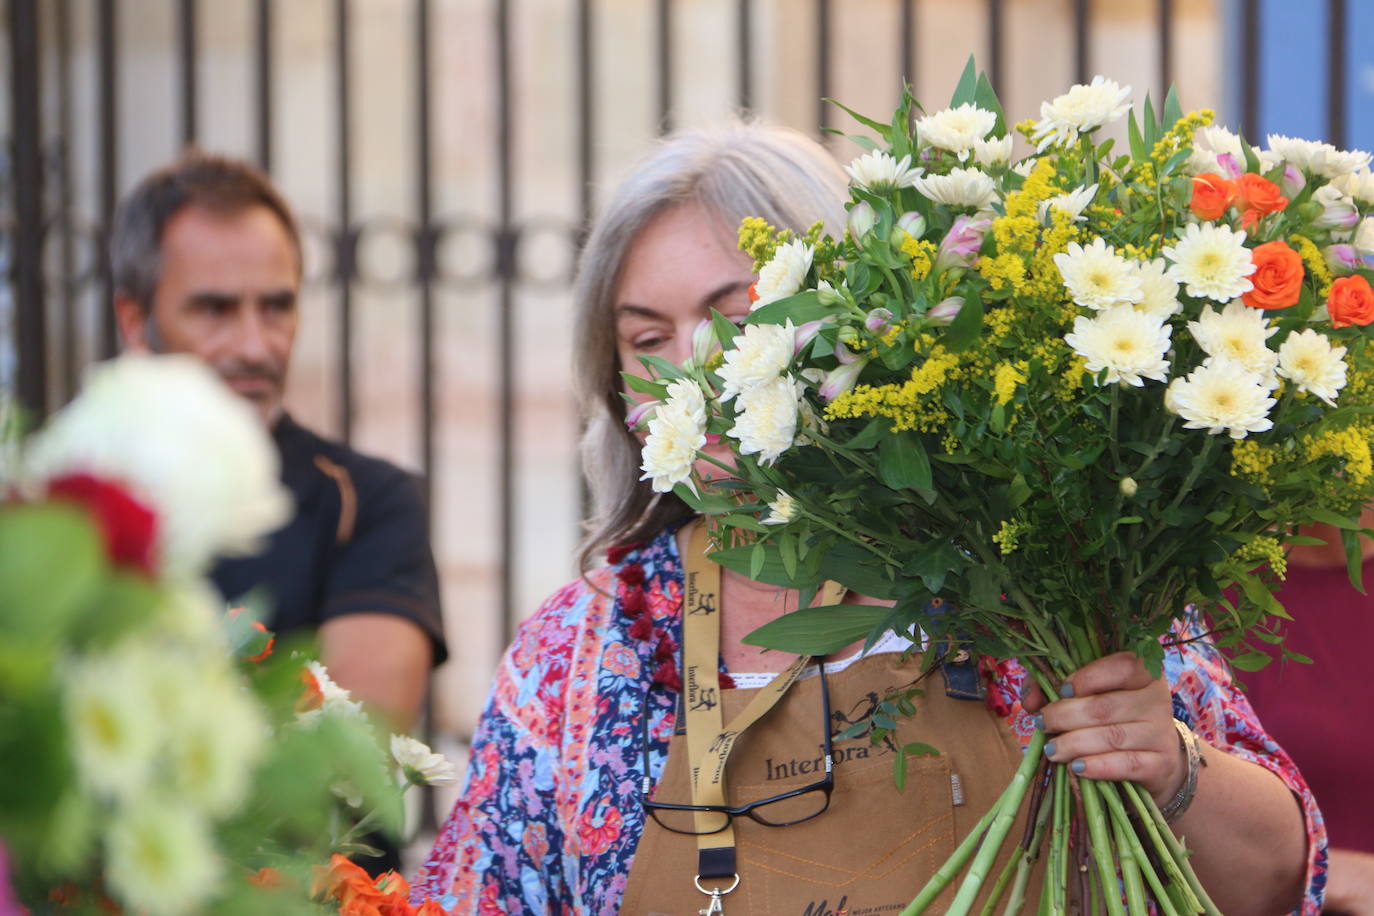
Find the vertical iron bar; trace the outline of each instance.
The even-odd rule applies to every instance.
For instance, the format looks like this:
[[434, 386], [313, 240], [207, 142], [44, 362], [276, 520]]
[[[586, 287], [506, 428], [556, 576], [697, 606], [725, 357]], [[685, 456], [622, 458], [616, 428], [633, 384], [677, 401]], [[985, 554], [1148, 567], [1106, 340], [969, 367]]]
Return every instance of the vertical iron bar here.
[[272, 15], [271, 0], [258, 0], [256, 21], [255, 84], [258, 151], [258, 163], [263, 170], [270, 173], [272, 166], [272, 129]]
[[43, 248], [45, 218], [42, 195], [44, 182], [39, 49], [40, 45], [38, 0], [9, 0], [8, 13], [11, 44], [11, 112], [13, 127], [13, 177], [15, 217], [12, 288], [16, 310], [16, 336], [18, 367], [17, 389], [19, 402], [37, 417], [44, 417], [48, 408], [47, 373], [47, 320], [44, 296]]
[[911, 86], [914, 92], [916, 83], [915, 74], [915, 0], [900, 0], [900, 42], [899, 46], [901, 78], [905, 84]]
[[188, 146], [194, 144], [198, 135], [197, 112], [197, 0], [181, 0], [179, 7], [180, 45], [180, 56], [182, 137], [183, 145]]
[[1347, 54], [1345, 39], [1347, 28], [1347, 8], [1345, 0], [1328, 0], [1328, 20], [1327, 127], [1327, 141], [1342, 149], [1346, 142], [1346, 105], [1347, 97], [1346, 76]]
[[577, 0], [576, 23], [576, 84], [578, 117], [576, 159], [578, 182], [578, 226], [574, 240], [579, 253], [590, 230], [593, 207], [593, 193], [595, 117], [593, 101], [594, 85], [594, 63], [592, 29], [592, 0]]
[[752, 27], [751, 0], [737, 0], [737, 51], [738, 107], [741, 113], [748, 113], [753, 107], [752, 38]]
[[1166, 99], [1169, 90], [1173, 83], [1173, 0], [1158, 0], [1158, 62], [1159, 78], [1158, 89], [1160, 100]]
[[76, 268], [74, 242], [75, 226], [72, 196], [72, 167], [71, 158], [73, 127], [70, 72], [72, 35], [70, 0], [57, 0], [55, 6], [57, 55], [57, 105], [59, 157], [57, 167], [59, 252], [60, 289], [62, 296], [62, 337], [60, 342], [62, 366], [62, 397], [64, 401], [75, 395], [78, 384], [78, 361], [77, 288], [74, 277]]
[[988, 58], [987, 74], [993, 90], [1002, 98], [1005, 88], [1002, 84], [1003, 45], [1003, 0], [987, 0], [988, 38]]
[[339, 286], [339, 381], [340, 387], [339, 420], [340, 436], [344, 442], [351, 442], [353, 422], [353, 314], [352, 287], [355, 251], [351, 199], [351, 158], [350, 35], [349, 0], [335, 0], [336, 123], [337, 183], [336, 188], [339, 225], [336, 259], [336, 273]]
[[100, 283], [99, 318], [99, 356], [103, 358], [115, 355], [117, 344], [113, 307], [114, 291], [108, 249], [118, 194], [117, 86], [118, 12], [115, 0], [100, 0], [98, 10], [98, 65], [101, 228], [98, 254]]
[[498, 550], [499, 611], [503, 646], [509, 644], [513, 634], [513, 555], [515, 540], [514, 496], [514, 440], [513, 403], [514, 375], [513, 331], [514, 285], [516, 268], [512, 197], [513, 175], [513, 154], [511, 130], [512, 70], [511, 26], [508, 0], [496, 0], [497, 79], [496, 86], [498, 185], [498, 377], [497, 381], [499, 430], [497, 463], [499, 495]]
[[1259, 118], [1260, 88], [1259, 43], [1261, 30], [1259, 0], [1241, 0], [1241, 88], [1242, 129], [1247, 142], [1254, 144], [1259, 140]]
[[831, 13], [830, 0], [816, 0], [816, 93], [817, 101], [816, 121], [818, 134], [824, 142], [829, 136], [826, 131], [830, 124], [830, 103], [826, 101], [831, 95], [830, 81], [831, 75], [831, 46], [830, 42], [831, 22]]
[[673, 92], [672, 79], [672, 0], [658, 0], [656, 23], [655, 21], [658, 65], [658, 124], [660, 133], [669, 133], [673, 128], [671, 116]]
[[1089, 0], [1073, 0], [1075, 82], [1083, 85], [1089, 81], [1089, 50], [1088, 46], [1089, 30]]
[[416, 0], [416, 127], [416, 207], [420, 238], [424, 241], [419, 246], [420, 326], [421, 464], [423, 470], [426, 505], [432, 505], [435, 449], [434, 322], [433, 306], [434, 252], [429, 240], [433, 238], [432, 208], [430, 0]]

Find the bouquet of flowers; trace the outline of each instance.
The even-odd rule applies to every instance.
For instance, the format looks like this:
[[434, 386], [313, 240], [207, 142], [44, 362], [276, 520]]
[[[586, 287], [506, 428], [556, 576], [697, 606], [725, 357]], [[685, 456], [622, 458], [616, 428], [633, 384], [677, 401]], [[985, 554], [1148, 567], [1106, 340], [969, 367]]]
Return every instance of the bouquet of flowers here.
[[227, 613], [202, 576], [214, 556], [248, 549], [286, 518], [289, 498], [279, 483], [275, 451], [254, 413], [199, 363], [186, 357], [124, 357], [94, 370], [82, 395], [27, 441], [20, 438], [14, 413], [0, 404], [0, 859], [9, 859], [0, 884], [38, 912], [184, 914], [325, 913], [338, 907], [311, 899], [312, 868], [336, 851], [363, 851], [354, 839], [368, 824], [399, 831], [403, 784], [453, 779], [452, 766], [412, 739], [394, 736], [389, 760], [360, 705], [301, 653], [274, 651], [272, 635], [243, 611]]
[[[1175, 96], [1132, 112], [1128, 89], [1100, 76], [1041, 106], [1041, 118], [1015, 127], [1035, 149], [1018, 162], [997, 98], [970, 61], [949, 108], [919, 117], [909, 93], [889, 124], [854, 115], [881, 138], [852, 163], [847, 231], [837, 240], [815, 228], [803, 237], [746, 219], [739, 244], [757, 259], [753, 310], [741, 328], [717, 314], [688, 365], [648, 359], [657, 379], [626, 382], [660, 400], [645, 416], [644, 476], [715, 519], [721, 563], [760, 580], [803, 589], [803, 607], [826, 578], [894, 605], [825, 607], [791, 613], [752, 634], [757, 644], [819, 655], [889, 630], [1000, 659], [1018, 658], [1047, 695], [1087, 661], [1131, 649], [1158, 675], [1175, 619], [1189, 603], [1213, 609], [1217, 640], [1232, 645], [1238, 668], [1264, 663], [1253, 640], [1278, 642], [1270, 622], [1287, 614], [1273, 596], [1298, 526], [1325, 521], [1343, 530], [1353, 580], [1358, 577], [1358, 512], [1374, 495], [1374, 358], [1367, 329], [1374, 316], [1374, 182], [1368, 154], [1272, 135], [1265, 150], [1216, 125], [1207, 111], [1183, 115]], [[1079, 780], [1059, 765], [1038, 777], [1044, 734], [1037, 733], [1010, 788], [906, 913], [918, 913], [971, 860], [949, 913], [967, 912], [1033, 782], [1028, 847], [1007, 866], [1023, 871], [1045, 845], [1047, 912], [1065, 912], [1068, 872], [1078, 873], [1078, 842], [1087, 845], [1108, 910], [1119, 914], [1118, 869], [1130, 914], [1215, 912], [1151, 796], [1134, 785]], [[691, 470], [708, 433], [720, 435], [736, 453], [727, 473], [703, 487]], [[1094, 138], [1099, 127], [1127, 117], [1127, 150]], [[1005, 872], [992, 890], [1025, 887]], [[933, 598], [947, 599], [939, 616], [923, 612]]]

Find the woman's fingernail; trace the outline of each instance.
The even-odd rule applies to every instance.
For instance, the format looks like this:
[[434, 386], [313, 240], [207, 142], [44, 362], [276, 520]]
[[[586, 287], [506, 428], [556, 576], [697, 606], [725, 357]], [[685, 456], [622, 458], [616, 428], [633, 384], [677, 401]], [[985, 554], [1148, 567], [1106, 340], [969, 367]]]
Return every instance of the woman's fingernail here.
[[1035, 714], [1032, 719], [1034, 728], [1039, 731], [1045, 731], [1045, 724], [1043, 715], [1039, 714]]
[[1075, 695], [1074, 688], [1071, 682], [1066, 681], [1059, 687], [1059, 693], [1062, 698], [1071, 698]]
[[1081, 759], [1079, 760], [1075, 760], [1071, 763], [1070, 767], [1073, 773], [1078, 774], [1082, 774], [1086, 768], [1086, 763]]
[[1051, 757], [1054, 755], [1056, 748], [1056, 742], [1049, 742], [1044, 745], [1043, 752], [1046, 757]]

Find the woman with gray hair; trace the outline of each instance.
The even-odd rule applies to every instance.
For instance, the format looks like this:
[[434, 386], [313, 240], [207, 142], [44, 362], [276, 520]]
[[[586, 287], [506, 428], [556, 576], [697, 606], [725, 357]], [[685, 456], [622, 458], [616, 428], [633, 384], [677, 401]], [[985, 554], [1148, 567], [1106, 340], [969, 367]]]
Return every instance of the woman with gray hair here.
[[[1206, 776], [1194, 817], [1182, 818], [1196, 790], [1200, 752], [1181, 743], [1173, 721], [1176, 703], [1200, 731], [1225, 719], [1226, 737], [1254, 738], [1250, 760], [1268, 754], [1286, 780], [1286, 759], [1233, 702], [1205, 645], [1170, 653], [1169, 680], [1150, 678], [1135, 656], [1104, 659], [1073, 674], [1063, 698], [1047, 704], [1033, 687], [1020, 703], [1021, 669], [1013, 662], [989, 688], [973, 658], [948, 658], [924, 683], [910, 643], [890, 634], [861, 655], [856, 644], [818, 664], [745, 646], [746, 634], [798, 606], [798, 593], [757, 582], [706, 559], [707, 533], [686, 504], [640, 480], [641, 441], [627, 423], [627, 394], [652, 409], [621, 374], [649, 375], [640, 357], [707, 360], [711, 310], [739, 322], [751, 309], [754, 265], [735, 243], [741, 220], [753, 216], [801, 235], [817, 222], [840, 234], [845, 175], [818, 144], [791, 130], [739, 123], [669, 137], [635, 168], [613, 196], [586, 246], [576, 290], [578, 390], [587, 425], [582, 454], [595, 509], [580, 561], [585, 575], [554, 594], [522, 627], [501, 663], [474, 740], [465, 788], [412, 885], [412, 898], [457, 913], [808, 914], [900, 911], [990, 807], [1016, 767], [1039, 710], [1062, 748], [1098, 777], [1137, 779], [1186, 825], [1199, 869], [1225, 882], [1227, 912], [1283, 912], [1299, 899], [1303, 857], [1302, 818], [1284, 787], [1256, 765], [1212, 751], [1205, 763], [1236, 781], [1227, 792]], [[709, 437], [695, 467], [703, 480], [730, 466], [730, 449]], [[820, 603], [875, 603], [828, 585]], [[1263, 839], [1239, 850], [1223, 839], [1228, 833]], [[1098, 747], [1102, 734], [1121, 736], [1122, 747]], [[718, 669], [718, 685], [696, 674]]]

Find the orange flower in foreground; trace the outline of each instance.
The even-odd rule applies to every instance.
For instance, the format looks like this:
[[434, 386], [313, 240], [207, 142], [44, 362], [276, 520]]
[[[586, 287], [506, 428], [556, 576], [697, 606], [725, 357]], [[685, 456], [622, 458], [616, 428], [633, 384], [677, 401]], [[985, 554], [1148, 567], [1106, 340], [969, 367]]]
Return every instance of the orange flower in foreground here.
[[1279, 186], [1257, 174], [1248, 172], [1241, 175], [1236, 181], [1236, 204], [1243, 211], [1242, 226], [1247, 228], [1269, 213], [1281, 211], [1288, 206], [1288, 198], [1283, 195]]
[[[273, 635], [268, 640], [262, 651], [255, 655], [245, 658], [246, 661], [256, 663], [263, 661], [270, 656], [274, 648], [275, 636]], [[251, 621], [251, 627], [265, 634], [269, 632], [263, 623], [259, 621]], [[227, 615], [231, 618], [235, 618], [244, 613], [245, 608], [237, 607], [229, 610]]]
[[1374, 321], [1374, 290], [1363, 276], [1357, 274], [1337, 279], [1334, 283], [1328, 297], [1328, 309], [1333, 327], [1339, 328], [1351, 325], [1368, 325]]
[[1234, 183], [1215, 173], [1203, 173], [1193, 178], [1193, 192], [1189, 207], [1200, 220], [1214, 220], [1222, 216], [1235, 198], [1236, 192]]
[[1256, 269], [1250, 278], [1254, 288], [1241, 296], [1245, 305], [1255, 308], [1268, 310], [1290, 307], [1298, 302], [1305, 273], [1301, 256], [1283, 241], [1273, 241], [1258, 246], [1250, 252]]
[[342, 855], [337, 853], [332, 856], [328, 866], [314, 866], [311, 897], [341, 897], [345, 885], [350, 881], [363, 880], [371, 885], [371, 878], [366, 871]]
[[427, 899], [416, 912], [414, 916], [448, 916], [448, 914], [438, 902], [432, 899]]
[[273, 889], [283, 887], [283, 877], [277, 869], [269, 867], [264, 867], [247, 876], [248, 883], [259, 887]]
[[[305, 692], [297, 699], [296, 712], [306, 712], [321, 708], [324, 698], [319, 682], [309, 668], [301, 668], [301, 681], [305, 686]], [[336, 854], [335, 858], [342, 858], [347, 863], [347, 859]]]

